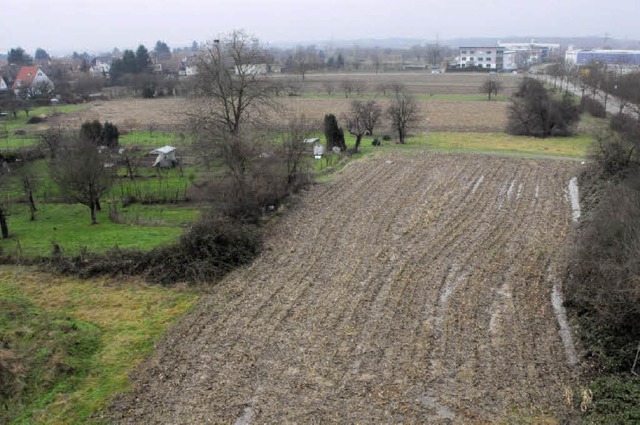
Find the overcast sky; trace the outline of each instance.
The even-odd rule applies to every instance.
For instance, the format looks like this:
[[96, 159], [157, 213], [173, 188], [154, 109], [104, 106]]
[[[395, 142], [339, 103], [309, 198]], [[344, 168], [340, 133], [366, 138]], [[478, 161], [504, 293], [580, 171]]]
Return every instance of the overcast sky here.
[[204, 41], [234, 29], [243, 29], [256, 36], [264, 43], [295, 42], [373, 38], [408, 37], [429, 40], [479, 36], [506, 39], [509, 35], [526, 36], [605, 36], [621, 39], [640, 39], [640, 5], [637, 0], [485, 0], [267, 0], [202, 0], [35, 0], [18, 2], [8, 1], [1, 9], [0, 38], [0, 53], [6, 53], [10, 48], [20, 46], [32, 54], [37, 46], [55, 54], [74, 51], [93, 51], [132, 48], [143, 42], [150, 50], [157, 40], [165, 40], [171, 48], [190, 45], [193, 40]]

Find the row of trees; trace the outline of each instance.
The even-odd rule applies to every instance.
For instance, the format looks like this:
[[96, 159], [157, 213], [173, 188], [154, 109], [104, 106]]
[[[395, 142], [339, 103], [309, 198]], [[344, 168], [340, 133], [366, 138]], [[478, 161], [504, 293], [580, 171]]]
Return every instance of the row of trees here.
[[[375, 100], [360, 101], [362, 100], [355, 100], [351, 102], [349, 110], [341, 114], [340, 118], [344, 122], [346, 130], [355, 137], [354, 152], [358, 152], [361, 144], [362, 138], [366, 135], [373, 135], [375, 129], [384, 117], [388, 118], [393, 130], [398, 134], [398, 143], [404, 144], [409, 130], [415, 127], [419, 120], [419, 109], [415, 99], [402, 92], [397, 94], [385, 111]], [[324, 117], [324, 130], [328, 152], [336, 147], [343, 151], [347, 149], [344, 138], [344, 132], [338, 125], [335, 115], [329, 114]]]

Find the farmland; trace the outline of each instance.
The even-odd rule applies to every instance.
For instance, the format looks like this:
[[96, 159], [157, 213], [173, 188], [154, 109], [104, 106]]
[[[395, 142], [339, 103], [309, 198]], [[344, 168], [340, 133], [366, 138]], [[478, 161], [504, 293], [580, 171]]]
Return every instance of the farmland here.
[[575, 379], [550, 300], [565, 258], [563, 249], [571, 221], [571, 209], [566, 194], [567, 183], [580, 167], [564, 161], [514, 159], [473, 155], [416, 153], [379, 155], [349, 164], [332, 182], [314, 188], [269, 232], [265, 253], [250, 266], [232, 273], [171, 331], [154, 356], [134, 375], [134, 390], [117, 399], [109, 416], [117, 422], [154, 423], [272, 423], [276, 422], [411, 423], [552, 422], [568, 414], [562, 398]]

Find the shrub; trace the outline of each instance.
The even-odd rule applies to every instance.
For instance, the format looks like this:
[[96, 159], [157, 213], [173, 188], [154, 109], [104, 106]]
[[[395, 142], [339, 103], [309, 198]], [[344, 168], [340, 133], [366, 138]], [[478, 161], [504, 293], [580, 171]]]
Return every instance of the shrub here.
[[42, 117], [38, 116], [33, 116], [28, 119], [27, 124], [38, 124], [43, 122], [47, 120], [46, 119]]
[[261, 251], [261, 233], [257, 225], [232, 219], [219, 213], [208, 213], [182, 236], [179, 242], [169, 246], [155, 249], [149, 252], [145, 252], [115, 248], [104, 254], [84, 252], [74, 257], [59, 257], [53, 256], [47, 260], [47, 267], [52, 267], [60, 273], [71, 274], [86, 278], [102, 275], [116, 276], [121, 275], [142, 275], [152, 282], [168, 285], [180, 282], [214, 282], [236, 267], [248, 263]]
[[622, 137], [631, 141], [640, 141], [640, 124], [637, 119], [627, 114], [623, 113], [619, 113], [612, 116], [609, 123], [610, 129], [615, 131], [619, 133]]
[[603, 104], [597, 100], [591, 97], [587, 96], [583, 96], [580, 102], [579, 111], [582, 113], [586, 112], [595, 117], [602, 118], [606, 118], [606, 110]]
[[566, 94], [559, 100], [551, 96], [539, 80], [527, 77], [522, 80], [518, 89], [512, 97], [512, 102], [510, 106], [507, 128], [507, 133], [515, 135], [524, 135], [543, 138], [557, 136], [569, 136], [572, 132], [572, 127], [579, 119], [579, 112], [573, 101], [572, 95]]
[[112, 148], [118, 146], [119, 142], [119, 132], [117, 126], [116, 126], [108, 121], [104, 123], [103, 129], [101, 135], [101, 140], [102, 144]]
[[635, 171], [620, 184], [608, 186], [588, 222], [584, 224], [580, 233], [574, 262], [571, 267], [572, 278], [568, 286], [569, 302], [576, 312], [583, 331], [583, 336], [599, 369], [611, 372], [630, 371], [640, 338], [640, 264], [637, 260], [640, 256], [640, 173]]

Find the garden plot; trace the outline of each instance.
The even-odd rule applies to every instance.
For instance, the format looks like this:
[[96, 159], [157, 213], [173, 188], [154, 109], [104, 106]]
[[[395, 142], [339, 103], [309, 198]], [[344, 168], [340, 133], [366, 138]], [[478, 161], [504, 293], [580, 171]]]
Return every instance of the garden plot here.
[[401, 154], [373, 157], [348, 165], [333, 182], [313, 188], [269, 233], [264, 253], [249, 266], [231, 274], [171, 331], [154, 356], [134, 376], [134, 391], [117, 399], [109, 414], [115, 422], [158, 423], [483, 423], [512, 419], [514, 414], [538, 420], [564, 416], [564, 388], [575, 383], [574, 371], [567, 357], [552, 304], [554, 276], [565, 260], [562, 250], [572, 221], [571, 206], [564, 194], [577, 165], [567, 162], [464, 155]]

